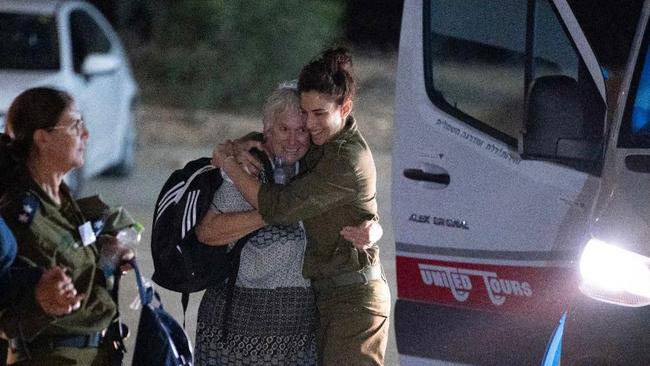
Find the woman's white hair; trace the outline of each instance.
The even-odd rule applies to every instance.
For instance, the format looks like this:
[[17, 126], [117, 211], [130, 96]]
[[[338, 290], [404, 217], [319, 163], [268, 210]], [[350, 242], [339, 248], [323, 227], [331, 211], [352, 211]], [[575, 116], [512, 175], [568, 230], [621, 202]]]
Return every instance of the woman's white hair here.
[[263, 132], [266, 134], [281, 115], [290, 112], [300, 113], [300, 106], [299, 93], [297, 87], [297, 81], [293, 80], [281, 83], [271, 94], [268, 98], [263, 109]]

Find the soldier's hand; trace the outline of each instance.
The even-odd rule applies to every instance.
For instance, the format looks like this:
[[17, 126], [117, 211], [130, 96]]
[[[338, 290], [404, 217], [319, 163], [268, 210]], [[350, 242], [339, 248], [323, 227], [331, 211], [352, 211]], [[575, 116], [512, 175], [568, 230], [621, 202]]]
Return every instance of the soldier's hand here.
[[341, 229], [340, 234], [345, 239], [351, 242], [357, 249], [364, 250], [373, 246], [383, 235], [383, 229], [377, 221], [365, 221], [357, 226], [346, 226]]
[[254, 155], [250, 153], [250, 150], [254, 148], [262, 151], [266, 151], [263, 146], [262, 142], [243, 138], [242, 139], [238, 139], [232, 142], [232, 148], [236, 161], [250, 174], [256, 177], [263, 168], [262, 163]]
[[114, 236], [106, 235], [102, 235], [97, 238], [98, 243], [101, 247], [100, 256], [104, 258], [105, 262], [110, 263], [114, 271], [118, 269], [125, 271], [131, 269], [129, 262], [135, 258], [135, 253], [132, 248], [122, 243], [116, 238]]
[[78, 294], [71, 279], [61, 267], [55, 266], [45, 271], [36, 286], [35, 293], [36, 301], [45, 313], [50, 315], [59, 316], [68, 314], [75, 310], [79, 309], [81, 302], [85, 296], [84, 294]]

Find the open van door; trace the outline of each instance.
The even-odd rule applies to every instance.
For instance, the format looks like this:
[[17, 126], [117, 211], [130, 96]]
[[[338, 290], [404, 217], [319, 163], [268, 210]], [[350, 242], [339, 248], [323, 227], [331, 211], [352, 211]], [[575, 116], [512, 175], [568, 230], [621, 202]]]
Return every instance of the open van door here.
[[401, 365], [462, 364], [501, 365], [532, 365], [541, 363], [548, 338], [579, 287], [575, 263], [588, 236], [589, 219], [601, 182], [606, 132], [605, 84], [602, 72], [566, 0], [406, 0], [403, 14], [396, 88], [396, 115], [393, 147], [392, 210], [395, 237], [398, 298], [395, 309], [395, 329]]
[[582, 294], [576, 296], [570, 305], [563, 336], [562, 349], [562, 365], [650, 365], [648, 320], [650, 315], [650, 209], [648, 190], [650, 186], [650, 33], [647, 20], [650, 16], [650, 1], [646, 1], [639, 19], [637, 33], [631, 48], [628, 65], [611, 123], [600, 188], [589, 228], [589, 236], [577, 265], [580, 273], [580, 289]]

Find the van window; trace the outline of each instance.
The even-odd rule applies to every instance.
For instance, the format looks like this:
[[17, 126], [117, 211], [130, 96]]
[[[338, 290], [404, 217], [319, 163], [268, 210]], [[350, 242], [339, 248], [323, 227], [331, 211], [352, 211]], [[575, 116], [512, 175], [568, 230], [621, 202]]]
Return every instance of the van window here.
[[[546, 75], [565, 75], [579, 80], [579, 58], [548, 0], [528, 1], [523, 0], [425, 0], [425, 75], [428, 93], [433, 103], [443, 110], [515, 147], [524, 124], [524, 110], [527, 87], [535, 78]], [[527, 48], [532, 51], [526, 59]]]
[[569, 39], [565, 36], [564, 31], [560, 24], [557, 20], [553, 9], [551, 5], [548, 1], [536, 1], [534, 29], [533, 54], [533, 64], [532, 73], [534, 78], [552, 75], [562, 75], [571, 77], [576, 81], [578, 78], [578, 69], [579, 59]]

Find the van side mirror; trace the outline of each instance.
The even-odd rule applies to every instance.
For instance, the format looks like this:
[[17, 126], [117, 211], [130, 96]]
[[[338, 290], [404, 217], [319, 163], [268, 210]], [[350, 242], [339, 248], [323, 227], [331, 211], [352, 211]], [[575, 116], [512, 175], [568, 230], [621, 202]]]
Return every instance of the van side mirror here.
[[601, 160], [603, 140], [602, 136], [594, 136], [589, 131], [588, 123], [598, 123], [601, 127], [604, 122], [604, 113], [600, 122], [587, 120], [590, 116], [586, 115], [585, 110], [593, 106], [585, 105], [590, 98], [582, 94], [575, 79], [562, 75], [538, 77], [532, 84], [526, 105], [526, 129], [523, 135], [523, 145], [522, 158], [537, 158], [562, 162], [572, 166], [584, 163], [591, 163], [599, 165]]

